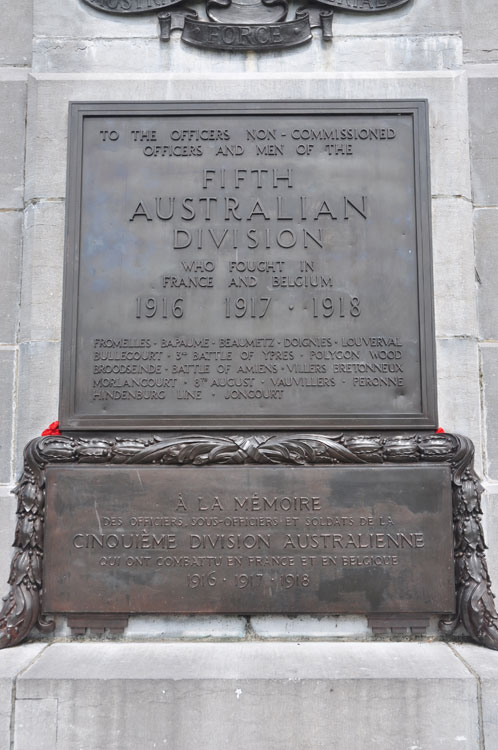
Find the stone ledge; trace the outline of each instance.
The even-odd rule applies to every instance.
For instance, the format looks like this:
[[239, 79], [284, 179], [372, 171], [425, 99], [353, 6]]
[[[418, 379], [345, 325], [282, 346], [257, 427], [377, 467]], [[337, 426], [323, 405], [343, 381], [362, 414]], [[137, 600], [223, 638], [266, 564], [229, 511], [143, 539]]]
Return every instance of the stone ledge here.
[[498, 701], [498, 654], [470, 644], [455, 646], [455, 650], [473, 672], [479, 681], [480, 691], [480, 702], [482, 713], [482, 732], [485, 739], [484, 748], [498, 748], [498, 715], [497, 711]]
[[90, 680], [172, 681], [187, 680], [311, 680], [321, 679], [332, 680], [357, 679], [411, 679], [443, 679], [473, 680], [473, 676], [446, 643], [403, 643], [399, 642], [351, 643], [311, 642], [179, 643], [137, 642], [133, 643], [73, 642], [69, 643], [55, 643], [46, 648], [41, 657], [23, 673], [18, 682], [17, 697], [39, 697], [38, 688], [40, 683], [51, 682]]
[[[173, 643], [85, 643], [52, 643], [17, 679], [12, 745], [15, 750], [31, 750], [34, 736], [38, 750], [102, 750], [131, 750], [156, 747], [171, 750], [219, 750], [228, 746], [244, 750], [305, 750], [373, 750], [477, 750], [482, 746], [479, 719], [478, 657], [492, 674], [486, 678], [498, 687], [498, 655], [477, 647], [461, 647], [458, 652], [444, 643]], [[474, 667], [464, 665], [468, 648], [473, 652]]]

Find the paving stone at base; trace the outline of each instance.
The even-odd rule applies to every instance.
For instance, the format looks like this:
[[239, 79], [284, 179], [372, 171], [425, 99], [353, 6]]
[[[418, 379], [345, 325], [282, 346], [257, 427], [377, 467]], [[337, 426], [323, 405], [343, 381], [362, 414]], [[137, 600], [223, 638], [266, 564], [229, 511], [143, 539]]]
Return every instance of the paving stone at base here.
[[46, 644], [41, 644], [31, 643], [19, 647], [6, 649], [0, 652], [0, 749], [7, 750], [11, 748], [10, 733], [11, 714], [13, 699], [13, 689], [16, 676], [24, 669], [46, 648]]
[[40, 701], [40, 711], [57, 725], [55, 739], [37, 736], [37, 718], [32, 705], [18, 713], [23, 722], [15, 722], [15, 750], [31, 750], [34, 735], [37, 739], [37, 750], [102, 750], [132, 750], [157, 747], [172, 750], [221, 750], [225, 748], [273, 750], [340, 750], [410, 750], [479, 750], [477, 687], [475, 678], [446, 644], [382, 643], [243, 643], [122, 644], [112, 643], [54, 644], [17, 680], [17, 706]]
[[455, 649], [469, 667], [473, 670], [480, 680], [482, 713], [484, 741], [483, 747], [487, 750], [495, 750], [498, 746], [498, 652], [489, 650], [479, 646], [470, 644], [455, 645]]

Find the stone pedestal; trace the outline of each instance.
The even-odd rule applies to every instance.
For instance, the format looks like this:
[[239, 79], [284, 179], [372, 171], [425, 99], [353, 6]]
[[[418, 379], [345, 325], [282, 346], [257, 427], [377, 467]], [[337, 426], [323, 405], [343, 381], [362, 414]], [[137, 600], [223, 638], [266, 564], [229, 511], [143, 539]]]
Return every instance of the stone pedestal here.
[[[31, 750], [35, 737], [37, 750], [140, 750], [147, 748], [210, 750], [232, 747], [247, 750], [255, 748], [333, 750], [478, 750], [484, 746], [494, 748], [498, 740], [494, 711], [498, 689], [498, 655], [474, 646], [433, 643], [337, 643], [323, 642], [97, 643], [89, 642], [23, 646], [0, 655], [4, 711], [0, 747]], [[8, 714], [12, 705], [10, 727]]]

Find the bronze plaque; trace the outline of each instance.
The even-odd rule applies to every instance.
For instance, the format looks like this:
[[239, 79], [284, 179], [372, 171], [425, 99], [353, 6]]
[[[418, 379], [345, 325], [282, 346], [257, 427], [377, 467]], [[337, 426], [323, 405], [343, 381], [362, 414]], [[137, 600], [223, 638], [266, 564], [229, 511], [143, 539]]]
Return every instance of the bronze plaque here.
[[425, 101], [375, 101], [367, 102], [145, 103], [71, 104], [69, 154], [65, 289], [60, 423], [64, 429], [321, 428], [430, 428], [436, 426], [433, 314], [432, 310], [427, 110]]
[[454, 584], [449, 466], [261, 467], [182, 468], [156, 467], [73, 467], [48, 467], [44, 585], [43, 601], [46, 612], [87, 613], [442, 613], [454, 610]]

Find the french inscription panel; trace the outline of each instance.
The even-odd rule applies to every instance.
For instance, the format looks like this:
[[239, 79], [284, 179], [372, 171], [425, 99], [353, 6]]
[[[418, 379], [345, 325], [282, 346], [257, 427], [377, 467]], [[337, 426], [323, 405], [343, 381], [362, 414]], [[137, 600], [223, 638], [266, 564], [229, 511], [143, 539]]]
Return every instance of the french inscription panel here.
[[177, 467], [48, 467], [43, 603], [45, 612], [90, 613], [369, 613], [442, 613], [454, 611], [454, 584], [449, 466], [404, 466], [392, 467], [213, 467], [200, 469]]
[[242, 105], [72, 105], [66, 263], [61, 423], [64, 428], [266, 427], [429, 427], [436, 426], [427, 153], [426, 105], [422, 102], [263, 103]]

